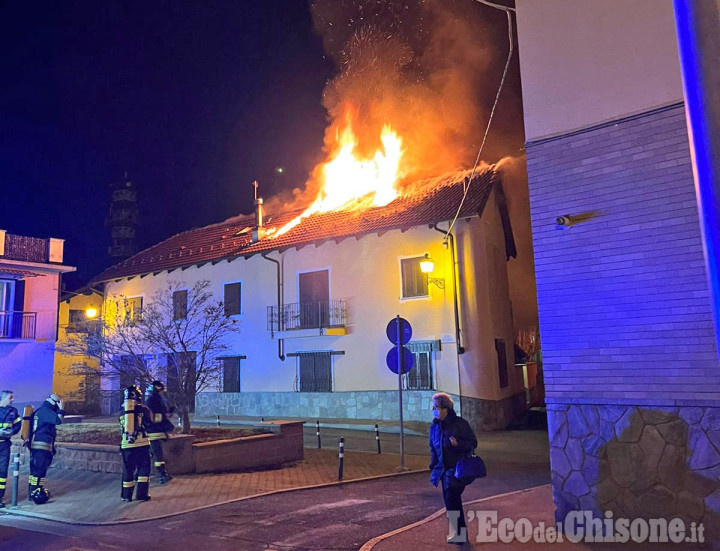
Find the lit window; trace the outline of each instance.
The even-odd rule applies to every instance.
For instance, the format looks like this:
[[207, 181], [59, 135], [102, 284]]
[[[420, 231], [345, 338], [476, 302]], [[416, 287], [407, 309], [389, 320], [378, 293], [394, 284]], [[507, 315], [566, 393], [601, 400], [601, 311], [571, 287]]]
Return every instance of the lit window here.
[[401, 259], [402, 298], [426, 297], [429, 295], [428, 288], [428, 280], [427, 275], [421, 271], [420, 264], [424, 257], [409, 258]]
[[132, 297], [125, 300], [125, 317], [127, 323], [133, 325], [139, 323], [142, 319], [143, 297]]

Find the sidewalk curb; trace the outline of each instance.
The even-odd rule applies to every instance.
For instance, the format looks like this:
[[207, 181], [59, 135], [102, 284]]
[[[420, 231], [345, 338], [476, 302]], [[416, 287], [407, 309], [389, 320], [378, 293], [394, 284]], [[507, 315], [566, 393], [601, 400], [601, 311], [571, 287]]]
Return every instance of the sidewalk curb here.
[[392, 477], [429, 472], [429, 469], [421, 469], [373, 476], [340, 481], [275, 490], [201, 506], [181, 511], [139, 519], [129, 519], [113, 521], [93, 522], [76, 522], [58, 519], [42, 513], [14, 510], [9, 507], [4, 508], [0, 514], [4, 513], [10, 515], [35, 518], [57, 523], [76, 526], [107, 526], [131, 524], [165, 519], [210, 508], [267, 496], [295, 491], [336, 486]]
[[[445, 514], [445, 508], [441, 508], [436, 512], [421, 520], [384, 534], [375, 537], [365, 543], [358, 551], [371, 551], [376, 545], [384, 540], [432, 521]], [[463, 503], [463, 506], [475, 504], [493, 499], [505, 497], [522, 493], [544, 487], [550, 486], [550, 483], [541, 485], [496, 495], [490, 496]]]

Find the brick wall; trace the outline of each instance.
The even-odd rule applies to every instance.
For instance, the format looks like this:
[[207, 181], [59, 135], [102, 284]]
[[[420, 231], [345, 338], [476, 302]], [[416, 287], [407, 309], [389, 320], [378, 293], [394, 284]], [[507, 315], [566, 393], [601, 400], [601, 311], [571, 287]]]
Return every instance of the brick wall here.
[[[670, 405], [719, 399], [720, 377], [683, 106], [676, 105], [554, 139], [528, 145], [527, 152], [540, 324], [547, 398], [551, 402], [620, 403]], [[555, 218], [559, 215], [575, 215], [594, 211], [593, 217], [568, 229], [556, 229]]]

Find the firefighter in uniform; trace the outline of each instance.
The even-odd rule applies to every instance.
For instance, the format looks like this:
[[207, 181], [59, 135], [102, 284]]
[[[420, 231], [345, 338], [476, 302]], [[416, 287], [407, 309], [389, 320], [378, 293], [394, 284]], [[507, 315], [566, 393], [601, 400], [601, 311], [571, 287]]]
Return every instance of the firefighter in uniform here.
[[147, 501], [151, 499], [149, 495], [150, 455], [150, 445], [147, 433], [147, 426], [152, 415], [149, 409], [142, 402], [142, 394], [139, 388], [133, 385], [126, 389], [124, 395], [125, 399], [120, 416], [120, 422], [122, 430], [121, 453], [122, 451], [123, 467], [121, 497], [123, 501], [132, 501], [135, 487], [137, 485], [136, 500]]
[[0, 508], [5, 507], [2, 500], [6, 488], [11, 446], [10, 438], [20, 431], [21, 423], [21, 417], [17, 409], [12, 406], [13, 398], [13, 392], [9, 390], [4, 390], [0, 392]]
[[174, 426], [169, 418], [172, 413], [172, 409], [169, 405], [167, 398], [164, 384], [156, 379], [148, 389], [147, 399], [146, 403], [152, 414], [151, 421], [148, 425], [148, 434], [154, 465], [160, 476], [158, 480], [160, 484], [164, 484], [170, 481], [172, 477], [168, 472], [164, 459], [163, 446], [163, 441], [168, 439], [168, 433], [173, 432]]
[[55, 451], [56, 427], [62, 423], [64, 412], [62, 408], [62, 401], [58, 395], [52, 393], [32, 415], [32, 436], [30, 440], [30, 466], [29, 489], [29, 499], [38, 504], [44, 504], [49, 500], [50, 494], [44, 486], [47, 470], [52, 462]]

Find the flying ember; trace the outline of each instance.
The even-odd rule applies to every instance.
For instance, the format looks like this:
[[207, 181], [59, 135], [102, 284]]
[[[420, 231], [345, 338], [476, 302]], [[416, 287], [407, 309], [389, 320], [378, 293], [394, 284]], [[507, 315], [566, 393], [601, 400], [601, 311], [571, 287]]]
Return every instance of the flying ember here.
[[372, 158], [360, 159], [356, 154], [357, 138], [353, 131], [350, 115], [348, 111], [344, 128], [338, 132], [337, 146], [332, 158], [323, 165], [321, 171], [321, 187], [316, 199], [303, 213], [275, 232], [269, 232], [272, 237], [279, 237], [299, 224], [302, 219], [319, 212], [326, 212], [338, 210], [354, 210], [387, 205], [399, 195], [395, 186], [400, 176], [399, 169], [403, 152], [402, 140], [388, 124], [383, 127], [380, 137], [382, 149], [377, 150]]

